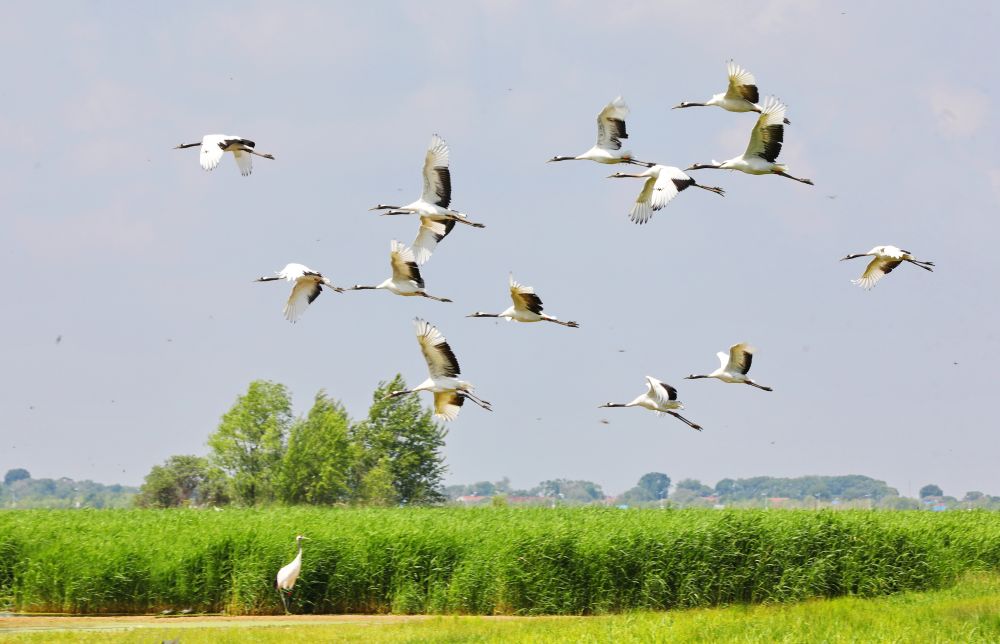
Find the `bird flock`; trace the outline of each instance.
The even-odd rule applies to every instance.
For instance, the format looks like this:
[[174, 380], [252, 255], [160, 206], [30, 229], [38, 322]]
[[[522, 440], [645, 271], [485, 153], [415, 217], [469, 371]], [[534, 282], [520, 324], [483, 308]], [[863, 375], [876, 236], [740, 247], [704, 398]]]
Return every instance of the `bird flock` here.
[[[728, 88], [704, 102], [681, 102], [673, 109], [713, 106], [735, 113], [752, 112], [758, 115], [745, 152], [728, 160], [693, 164], [685, 169], [636, 159], [632, 152], [622, 148], [628, 136], [626, 121], [630, 110], [621, 95], [606, 105], [597, 116], [597, 143], [577, 156], [553, 156], [548, 162], [578, 160], [643, 166], [645, 170], [638, 173], [615, 172], [609, 178], [644, 178], [643, 186], [628, 215], [635, 224], [646, 224], [681, 192], [692, 186], [725, 197], [723, 188], [699, 184], [688, 172], [706, 169], [734, 170], [753, 175], [773, 174], [812, 186], [812, 180], [791, 175], [786, 164], [778, 161], [787, 124], [786, 106], [772, 96], [761, 102], [754, 75], [731, 60], [727, 64]], [[453, 208], [449, 145], [435, 133], [426, 152], [422, 169], [423, 191], [417, 200], [405, 205], [379, 204], [370, 209], [384, 216], [416, 215], [421, 220], [411, 247], [393, 239], [390, 245], [391, 276], [377, 285], [355, 285], [349, 288], [337, 287], [324, 274], [297, 263], [290, 263], [272, 277], [258, 277], [257, 282], [285, 280], [293, 285], [283, 309], [284, 317], [294, 324], [325, 288], [340, 293], [350, 290], [383, 290], [405, 297], [421, 297], [448, 304], [452, 299], [427, 293], [421, 269], [458, 224], [481, 229], [486, 227]], [[459, 378], [461, 371], [456, 355], [439, 329], [421, 318], [414, 319], [418, 344], [428, 367], [429, 377], [412, 389], [390, 392], [386, 399], [424, 391], [433, 394], [435, 416], [446, 421], [455, 420], [466, 399], [490, 412], [493, 405], [475, 394], [473, 384]], [[175, 149], [200, 147], [200, 165], [209, 172], [218, 166], [226, 152], [232, 153], [241, 175], [250, 176], [253, 156], [274, 160], [274, 155], [257, 152], [255, 142], [238, 136], [206, 134], [200, 143], [180, 144]], [[511, 274], [508, 285], [512, 305], [499, 313], [474, 312], [466, 318], [499, 318], [520, 323], [547, 322], [570, 328], [579, 328], [578, 322], [564, 321], [543, 312], [543, 303], [532, 287], [516, 282]], [[867, 290], [904, 261], [932, 272], [934, 263], [915, 259], [911, 253], [893, 246], [884, 245], [842, 258], [873, 257], [860, 278], [851, 281]], [[770, 392], [772, 388], [755, 383], [748, 375], [755, 349], [743, 341], [731, 346], [728, 353], [719, 351], [720, 367], [708, 375], [687, 375], [686, 379], [714, 378], [726, 383], [746, 384]], [[703, 428], [677, 413], [683, 407], [673, 386], [647, 375], [647, 392], [628, 403], [606, 403], [600, 407], [641, 407], [658, 413], [672, 415], [698, 431]]]
[[[778, 161], [788, 120], [786, 106], [772, 95], [761, 102], [754, 74], [732, 61], [727, 62], [728, 88], [703, 102], [680, 102], [674, 109], [715, 106], [734, 113], [751, 112], [758, 114], [745, 152], [722, 162], [695, 163], [684, 169], [638, 159], [622, 146], [629, 137], [625, 123], [630, 110], [621, 95], [606, 105], [597, 116], [597, 143], [577, 156], [553, 156], [548, 162], [577, 160], [642, 166], [646, 169], [637, 173], [616, 172], [607, 178], [637, 178], [645, 181], [628, 214], [635, 224], [646, 224], [682, 192], [691, 186], [725, 197], [724, 188], [699, 184], [688, 172], [709, 169], [733, 170], [753, 175], [772, 174], [813, 186], [813, 180], [790, 175], [787, 165]], [[390, 246], [391, 276], [378, 284], [339, 288], [321, 273], [298, 263], [290, 263], [273, 276], [257, 278], [259, 282], [285, 280], [293, 284], [282, 314], [294, 324], [323, 291], [384, 290], [404, 297], [421, 297], [448, 304], [453, 300], [426, 292], [421, 269], [458, 224], [481, 229], [486, 227], [453, 208], [449, 145], [435, 133], [426, 152], [422, 169], [423, 189], [419, 199], [406, 205], [381, 204], [370, 209], [384, 216], [417, 215], [420, 223], [411, 246], [392, 239]], [[389, 392], [385, 400], [425, 391], [432, 394], [435, 416], [446, 421], [455, 421], [466, 399], [490, 412], [493, 404], [477, 396], [471, 383], [462, 379], [457, 357], [440, 329], [420, 317], [415, 319], [416, 338], [428, 369], [428, 378], [411, 389]], [[250, 176], [253, 156], [274, 160], [274, 155], [257, 152], [255, 142], [238, 136], [205, 135], [200, 143], [177, 145], [176, 149], [200, 147], [200, 165], [209, 172], [218, 166], [226, 152], [232, 153], [241, 175]], [[541, 299], [532, 287], [519, 283], [510, 274], [509, 291], [512, 305], [497, 314], [477, 311], [466, 316], [472, 318], [498, 318], [521, 323], [545, 322], [578, 329], [578, 322], [561, 320], [545, 313]], [[909, 251], [883, 244], [865, 253], [850, 254], [841, 259], [872, 258], [860, 277], [851, 282], [867, 290], [905, 261], [931, 272], [935, 263], [916, 259]], [[756, 349], [742, 341], [717, 354], [721, 366], [709, 374], [691, 374], [684, 379], [716, 379], [729, 384], [743, 384], [770, 392], [773, 388], [757, 383], [748, 376]], [[662, 415], [671, 415], [699, 432], [703, 428], [677, 412], [684, 408], [673, 385], [646, 375], [646, 392], [627, 403], [604, 403], [600, 408], [640, 407]], [[287, 610], [287, 600], [301, 569], [303, 535], [296, 536], [298, 552], [294, 560], [279, 571], [275, 582]]]

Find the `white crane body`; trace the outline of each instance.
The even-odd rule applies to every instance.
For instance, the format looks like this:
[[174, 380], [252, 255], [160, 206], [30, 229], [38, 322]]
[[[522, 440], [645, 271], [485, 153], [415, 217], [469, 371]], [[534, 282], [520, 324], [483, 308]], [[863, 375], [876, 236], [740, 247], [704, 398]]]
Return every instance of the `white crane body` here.
[[650, 376], [646, 376], [647, 392], [626, 403], [616, 403], [608, 402], [598, 408], [615, 408], [640, 407], [655, 412], [658, 416], [666, 414], [673, 416], [696, 430], [701, 431], [702, 427], [677, 413], [676, 410], [684, 409], [683, 405], [677, 398], [677, 392], [675, 388], [664, 382]]
[[628, 138], [625, 120], [629, 113], [629, 109], [620, 95], [602, 109], [597, 118], [598, 134], [596, 144], [584, 153], [573, 156], [554, 156], [548, 162], [575, 160], [588, 160], [605, 164], [627, 163], [647, 166], [652, 165], [646, 162], [636, 161], [630, 151], [622, 149], [622, 140]]
[[278, 591], [283, 603], [286, 614], [288, 613], [288, 597], [291, 593], [300, 574], [302, 565], [302, 541], [308, 538], [298, 534], [296, 538], [296, 543], [298, 550], [294, 559], [288, 564], [284, 566], [278, 571], [275, 581], [275, 587]]
[[293, 283], [292, 290], [283, 309], [283, 314], [288, 321], [294, 323], [298, 320], [308, 307], [322, 293], [322, 288], [326, 287], [339, 293], [345, 290], [332, 284], [329, 279], [318, 272], [298, 263], [289, 263], [273, 277], [261, 277], [254, 281], [261, 282], [274, 281], [283, 279]]
[[503, 318], [509, 321], [528, 323], [544, 321], [553, 323], [572, 328], [579, 328], [578, 323], [573, 321], [563, 321], [543, 313], [543, 303], [532, 287], [521, 284], [515, 281], [511, 274], [509, 280], [509, 293], [514, 304], [500, 313], [494, 314], [478, 311], [465, 317], [492, 318]]
[[662, 209], [682, 191], [692, 186], [724, 196], [724, 190], [718, 187], [706, 186], [697, 183], [694, 179], [678, 168], [659, 164], [655, 164], [638, 174], [620, 173], [611, 174], [608, 178], [645, 178], [644, 186], [629, 214], [630, 219], [637, 224], [646, 224], [652, 217], [653, 213]]
[[[682, 102], [673, 109], [703, 106], [717, 106], [727, 111], [739, 113], [750, 112], [762, 113], [762, 107], [758, 104], [759, 98], [759, 93], [754, 75], [730, 59], [727, 64], [728, 87], [726, 92], [715, 94], [709, 99], [703, 103], [691, 102]], [[787, 119], [783, 119], [783, 124], [791, 124]]]
[[755, 349], [747, 343], [739, 343], [731, 346], [729, 352], [720, 352], [716, 354], [721, 363], [719, 368], [709, 374], [701, 375], [688, 375], [686, 379], [714, 378], [727, 383], [746, 384], [767, 391], [772, 391], [772, 388], [758, 384], [747, 376], [751, 366]]
[[425, 155], [423, 170], [423, 190], [420, 198], [408, 204], [401, 206], [379, 204], [369, 210], [382, 211], [381, 215], [404, 215], [415, 214], [420, 216], [421, 226], [413, 243], [413, 251], [418, 265], [425, 263], [437, 246], [451, 231], [456, 222], [478, 228], [485, 228], [483, 224], [470, 221], [466, 215], [450, 208], [451, 198], [450, 149], [443, 139], [435, 133]]
[[199, 161], [203, 169], [207, 171], [215, 170], [226, 152], [232, 153], [242, 176], [249, 176], [252, 172], [252, 155], [273, 160], [274, 155], [255, 151], [255, 142], [242, 137], [230, 135], [215, 134], [204, 136], [200, 143], [180, 144], [174, 149], [181, 149], [193, 147], [200, 147]]
[[755, 175], [774, 174], [813, 186], [812, 180], [791, 176], [786, 165], [777, 161], [783, 144], [785, 106], [771, 96], [765, 102], [751, 135], [750, 141], [745, 152], [739, 156], [720, 162], [714, 160], [710, 163], [697, 163], [687, 168], [688, 171], [702, 169], [716, 169], [733, 170]]
[[425, 284], [412, 249], [393, 239], [390, 248], [390, 263], [392, 270], [392, 276], [375, 286], [354, 285], [350, 290], [373, 290], [382, 289], [401, 296], [418, 296], [442, 302], [451, 302], [451, 299], [432, 296], [424, 291]]
[[881, 245], [873, 248], [866, 253], [859, 253], [846, 256], [840, 261], [869, 256], [873, 258], [860, 278], [851, 281], [868, 291], [879, 281], [903, 262], [909, 262], [932, 273], [935, 264], [931, 262], [918, 260], [908, 251], [889, 245]]
[[490, 403], [481, 399], [473, 392], [473, 384], [458, 378], [460, 374], [460, 367], [454, 353], [444, 337], [437, 328], [420, 318], [415, 318], [415, 325], [418, 342], [428, 367], [429, 377], [414, 388], [391, 392], [385, 397], [388, 399], [423, 391], [434, 393], [434, 416], [447, 421], [455, 420], [465, 400], [470, 400], [487, 411], [492, 411]]

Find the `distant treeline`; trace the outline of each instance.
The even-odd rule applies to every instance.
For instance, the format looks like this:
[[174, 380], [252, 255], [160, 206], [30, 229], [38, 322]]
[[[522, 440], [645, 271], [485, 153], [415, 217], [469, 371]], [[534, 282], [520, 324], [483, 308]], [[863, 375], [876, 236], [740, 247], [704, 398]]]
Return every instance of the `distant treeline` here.
[[131, 506], [134, 495], [138, 492], [138, 488], [117, 485], [105, 485], [88, 480], [76, 481], [68, 478], [52, 479], [48, 478], [34, 479], [26, 469], [17, 468], [8, 471], [0, 488], [0, 508], [122, 508]]
[[937, 485], [929, 484], [920, 489], [919, 500], [900, 496], [898, 490], [881, 481], [864, 475], [808, 476], [789, 478], [763, 476], [737, 479], [723, 478], [713, 487], [694, 479], [684, 479], [672, 486], [670, 477], [664, 473], [652, 472], [641, 477], [635, 486], [617, 497], [606, 497], [598, 484], [589, 481], [560, 479], [544, 481], [531, 489], [513, 490], [508, 479], [495, 482], [482, 481], [466, 485], [447, 486], [443, 491], [451, 501], [475, 502], [477, 498], [503, 496], [527, 503], [537, 496], [552, 504], [567, 504], [612, 503], [624, 505], [668, 505], [675, 507], [726, 505], [731, 506], [761, 506], [810, 507], [851, 503], [871, 508], [904, 509], [962, 507], [986, 509], [1000, 509], [1000, 498], [977, 491], [968, 491], [961, 499], [946, 495]]

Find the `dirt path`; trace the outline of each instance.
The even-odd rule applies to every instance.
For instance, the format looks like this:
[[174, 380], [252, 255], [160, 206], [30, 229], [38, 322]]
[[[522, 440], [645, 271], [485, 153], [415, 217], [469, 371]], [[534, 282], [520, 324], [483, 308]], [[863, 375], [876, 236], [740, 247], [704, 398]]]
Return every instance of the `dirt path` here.
[[[37, 631], [107, 630], [121, 630], [137, 628], [199, 628], [255, 625], [259, 626], [325, 624], [378, 624], [422, 621], [439, 617], [428, 615], [299, 615], [277, 616], [198, 616], [95, 616], [91, 617], [36, 615], [19, 615], [15, 616], [0, 616], [0, 634]], [[511, 616], [491, 616], [483, 618], [490, 620], [510, 620], [519, 618]]]

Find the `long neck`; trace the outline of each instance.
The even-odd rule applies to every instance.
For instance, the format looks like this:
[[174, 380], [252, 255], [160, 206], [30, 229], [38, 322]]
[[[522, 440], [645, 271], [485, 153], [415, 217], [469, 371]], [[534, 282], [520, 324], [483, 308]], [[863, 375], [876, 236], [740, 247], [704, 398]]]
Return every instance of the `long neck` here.
[[470, 315], [469, 317], [486, 318], [495, 318], [500, 317], [500, 314], [494, 314], [481, 312], [477, 312]]
[[607, 403], [601, 406], [603, 408], [621, 408], [631, 406], [631, 403]]
[[175, 149], [182, 149], [187, 148], [196, 147], [201, 145], [201, 141], [196, 143], [184, 144], [177, 145]]
[[382, 286], [373, 286], [359, 285], [355, 285], [348, 290], [372, 290], [380, 288]]
[[580, 160], [580, 157], [574, 156], [556, 156], [549, 160], [552, 162], [560, 161], [575, 160]]
[[699, 379], [712, 377], [708, 375], [695, 375], [693, 374], [688, 376], [687, 375], [686, 379]]

